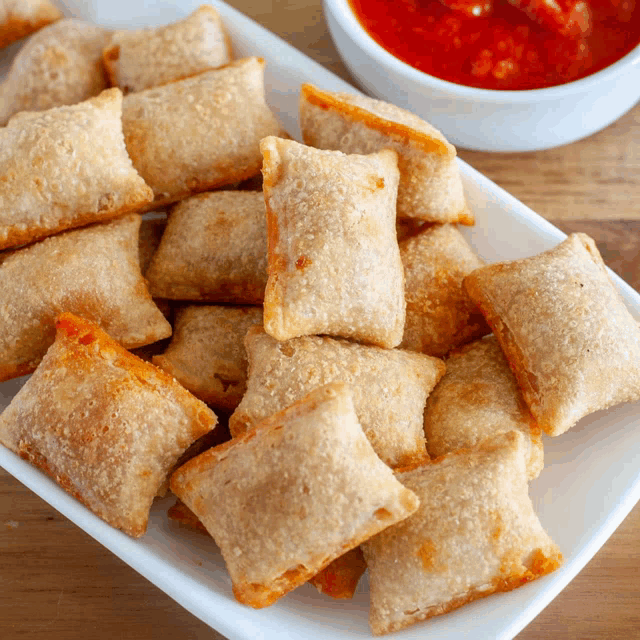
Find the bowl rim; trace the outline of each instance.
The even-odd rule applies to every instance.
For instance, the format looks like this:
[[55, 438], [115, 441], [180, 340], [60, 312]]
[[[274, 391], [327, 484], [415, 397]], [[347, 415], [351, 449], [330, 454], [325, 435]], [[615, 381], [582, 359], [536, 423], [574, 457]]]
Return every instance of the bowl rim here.
[[579, 93], [584, 93], [597, 89], [601, 82], [613, 80], [633, 67], [640, 64], [640, 43], [621, 58], [603, 69], [580, 79], [546, 88], [518, 90], [505, 90], [470, 87], [438, 78], [419, 70], [396, 57], [375, 41], [358, 20], [350, 5], [349, 0], [323, 0], [324, 10], [332, 15], [358, 47], [383, 66], [393, 67], [395, 72], [412, 82], [429, 86], [440, 91], [456, 94], [458, 98], [497, 102], [521, 104], [529, 103], [533, 100], [552, 100]]

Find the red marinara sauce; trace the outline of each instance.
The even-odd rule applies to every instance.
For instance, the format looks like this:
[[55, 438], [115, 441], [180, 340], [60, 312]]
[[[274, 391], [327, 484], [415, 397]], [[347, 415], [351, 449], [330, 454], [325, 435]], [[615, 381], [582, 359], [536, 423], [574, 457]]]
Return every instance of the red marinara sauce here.
[[488, 89], [513, 90], [537, 89], [562, 84], [582, 78], [606, 67], [622, 57], [640, 43], [640, 0], [586, 0], [590, 16], [589, 30], [585, 33], [566, 35], [549, 29], [535, 22], [522, 11], [505, 0], [478, 1], [478, 6], [493, 7], [484, 15], [477, 16], [467, 12], [448, 8], [436, 0], [349, 0], [355, 14], [364, 28], [379, 44], [396, 57], [416, 68], [438, 78], [463, 85]]

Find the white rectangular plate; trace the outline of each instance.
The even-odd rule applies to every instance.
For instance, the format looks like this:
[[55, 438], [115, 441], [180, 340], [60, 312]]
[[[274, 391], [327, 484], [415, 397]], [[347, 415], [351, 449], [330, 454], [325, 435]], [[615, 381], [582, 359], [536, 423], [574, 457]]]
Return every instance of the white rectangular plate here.
[[[545, 470], [531, 486], [531, 497], [545, 527], [564, 553], [566, 562], [558, 571], [512, 592], [496, 595], [393, 635], [402, 639], [512, 638], [546, 606], [590, 560], [640, 498], [640, 404], [629, 404], [591, 415], [561, 437], [545, 440]], [[1, 446], [0, 465], [23, 483], [196, 616], [232, 640], [280, 639], [371, 638], [368, 626], [368, 583], [364, 577], [352, 602], [334, 602], [306, 584], [267, 609], [256, 611], [235, 602], [222, 558], [213, 543], [204, 535], [187, 531], [168, 521], [166, 514], [171, 498], [155, 502], [147, 535], [136, 541], [108, 526], [73, 499], [48, 478]], [[469, 201], [478, 221], [475, 227], [463, 230], [481, 256], [489, 262], [533, 255], [556, 245], [565, 235], [462, 161], [461, 168]], [[343, 81], [243, 15], [219, 1], [211, 0], [220, 12], [230, 32], [237, 56], [258, 55], [267, 59], [266, 83], [269, 102], [291, 135], [298, 136], [297, 107], [300, 83], [308, 81], [330, 90], [355, 90]], [[166, 1], [146, 8], [144, 0], [100, 0], [92, 2], [66, 2], [67, 13], [109, 26], [128, 27], [163, 24], [181, 18], [199, 5], [201, 0]], [[640, 296], [614, 274], [613, 279], [634, 316], [640, 317]], [[8, 404], [25, 379], [0, 384], [0, 411]]]

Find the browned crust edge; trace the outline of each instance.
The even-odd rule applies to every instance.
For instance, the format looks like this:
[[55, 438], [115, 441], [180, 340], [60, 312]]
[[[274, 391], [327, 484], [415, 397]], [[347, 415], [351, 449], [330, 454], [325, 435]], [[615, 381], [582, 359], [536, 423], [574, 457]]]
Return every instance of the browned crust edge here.
[[0, 250], [32, 243], [63, 231], [81, 227], [97, 222], [103, 222], [120, 217], [128, 213], [143, 213], [142, 209], [152, 198], [152, 190], [146, 185], [140, 189], [140, 199], [136, 202], [116, 210], [99, 213], [83, 214], [76, 216], [71, 220], [61, 221], [55, 228], [33, 227], [24, 231], [10, 230], [5, 240], [0, 240]]
[[61, 19], [63, 16], [62, 12], [52, 5], [41, 7], [33, 20], [22, 20], [10, 14], [8, 20], [0, 25], [0, 49], [5, 47], [14, 42], [27, 36], [56, 21]]
[[533, 552], [529, 567], [520, 572], [493, 579], [491, 589], [481, 591], [470, 589], [465, 595], [454, 598], [445, 603], [430, 607], [401, 621], [393, 622], [386, 625], [379, 625], [375, 624], [370, 614], [370, 625], [374, 635], [381, 635], [403, 629], [417, 622], [424, 621], [436, 616], [448, 613], [473, 601], [481, 599], [496, 593], [507, 592], [522, 586], [527, 583], [537, 579], [557, 569], [563, 562], [563, 555], [559, 552], [547, 557], [539, 548]]
[[494, 311], [494, 306], [491, 299], [481, 287], [476, 276], [472, 273], [463, 280], [463, 285], [469, 296], [481, 311], [496, 337], [521, 390], [522, 395], [534, 418], [536, 425], [549, 435], [558, 435], [554, 425], [545, 419], [538, 410], [539, 394], [536, 375], [528, 373], [525, 364], [524, 354], [516, 342], [510, 329]]
[[120, 523], [116, 523], [106, 514], [93, 509], [78, 491], [68, 476], [59, 474], [50, 466], [47, 458], [38, 451], [33, 449], [28, 443], [21, 442], [19, 450], [17, 452], [19, 456], [49, 476], [70, 495], [80, 502], [93, 513], [112, 526], [136, 538], [143, 536], [146, 531], [148, 522], [148, 516], [143, 525], [132, 527], [128, 527]]
[[257, 166], [246, 170], [229, 173], [223, 178], [217, 180], [207, 181], [197, 181], [194, 179], [195, 185], [192, 189], [179, 192], [164, 198], [160, 197], [156, 197], [151, 201], [149, 201], [136, 211], [141, 214], [156, 210], [175, 203], [196, 194], [217, 189], [223, 187], [251, 178], [259, 174], [261, 170], [261, 166]]
[[333, 110], [350, 120], [363, 123], [367, 127], [378, 130], [400, 142], [412, 141], [423, 151], [443, 156], [455, 157], [456, 152], [453, 146], [407, 126], [380, 117], [362, 108], [344, 102], [310, 84], [306, 83], [301, 86], [301, 96], [311, 104], [325, 110]]

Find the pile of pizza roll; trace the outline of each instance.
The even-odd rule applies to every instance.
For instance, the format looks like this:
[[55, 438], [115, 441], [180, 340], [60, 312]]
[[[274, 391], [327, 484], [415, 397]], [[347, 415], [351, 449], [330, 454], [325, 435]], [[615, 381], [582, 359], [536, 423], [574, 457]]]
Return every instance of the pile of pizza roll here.
[[[266, 103], [261, 58], [232, 59], [228, 38], [216, 12], [205, 5], [177, 24], [138, 31], [110, 31], [67, 18], [42, 29], [23, 46], [0, 93], [0, 219], [0, 381], [33, 373], [0, 417], [0, 442], [37, 466], [108, 523], [135, 537], [144, 534], [154, 496], [170, 489], [181, 499], [169, 512], [175, 520], [207, 530], [222, 551], [238, 601], [263, 608], [307, 580], [332, 597], [351, 597], [365, 568], [370, 572], [370, 626], [376, 635], [396, 630], [496, 592], [514, 589], [555, 569], [563, 561], [560, 551], [541, 526], [528, 494], [528, 484], [543, 468], [542, 432], [557, 437], [593, 411], [640, 398], [640, 330], [613, 287], [593, 240], [579, 233], [537, 257], [485, 266], [456, 225], [472, 225], [453, 146], [435, 129], [414, 114], [377, 100], [303, 86], [299, 105], [304, 145], [287, 137]], [[169, 206], [169, 213], [142, 220], [140, 214]]]

